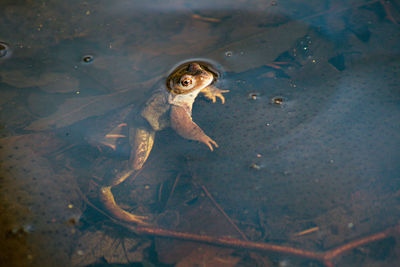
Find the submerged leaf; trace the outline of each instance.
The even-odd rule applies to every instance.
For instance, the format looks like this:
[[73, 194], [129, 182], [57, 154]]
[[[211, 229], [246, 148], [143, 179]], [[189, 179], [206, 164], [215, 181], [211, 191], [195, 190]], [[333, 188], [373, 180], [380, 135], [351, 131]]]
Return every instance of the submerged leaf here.
[[51, 93], [64, 93], [76, 91], [79, 85], [78, 80], [72, 77], [66, 73], [61, 73], [53, 72], [45, 73], [37, 77], [36, 76], [24, 74], [22, 71], [10, 71], [1, 73], [1, 78], [3, 82], [15, 87], [21, 88], [32, 87], [40, 87], [44, 91]]
[[109, 264], [126, 264], [136, 262], [141, 262], [143, 259], [143, 250], [151, 246], [150, 241], [142, 242], [140, 240], [133, 237], [117, 237], [109, 235], [101, 231], [93, 231], [95, 232], [88, 231], [81, 236], [78, 240], [76, 249], [72, 255], [71, 258], [72, 265], [77, 266], [86, 266], [97, 263], [99, 260], [104, 259]]
[[[259, 33], [251, 35], [239, 40], [230, 43], [208, 54], [207, 56], [217, 60], [222, 65], [223, 65], [226, 71], [241, 72], [273, 62], [279, 55], [290, 48], [296, 40], [305, 35], [309, 29], [309, 25], [297, 22], [291, 22], [277, 27], [272, 27]], [[282, 32], [288, 33], [283, 36]]]
[[[112, 110], [128, 105], [135, 99], [140, 99], [145, 90], [126, 89], [111, 94], [78, 98], [73, 98], [67, 99], [65, 103], [62, 104], [54, 114], [44, 118], [39, 119], [33, 122], [24, 129], [37, 131], [44, 130], [48, 130], [54, 127], [59, 128], [67, 126], [84, 119], [94, 116], [102, 115]], [[136, 88], [144, 87], [145, 88], [154, 83], [154, 80], [159, 79], [159, 77], [155, 77], [155, 78], [147, 82], [139, 84]]]
[[51, 72], [49, 73], [45, 73], [41, 75], [39, 80], [38, 81], [38, 85], [41, 89], [42, 90], [51, 93], [65, 93], [77, 91], [79, 83], [78, 80], [65, 73], [57, 73]]
[[[0, 139], [0, 171], [2, 175], [0, 182], [2, 189], [0, 210], [2, 211], [1, 244], [5, 244], [21, 240], [20, 247], [13, 247], [10, 254], [15, 255], [21, 252], [23, 257], [9, 266], [30, 265], [55, 266], [56, 262], [67, 262], [69, 257], [68, 253], [72, 248], [73, 233], [78, 232], [76, 225], [81, 215], [80, 205], [81, 201], [77, 192], [78, 186], [72, 172], [63, 168], [55, 168], [46, 155], [53, 154], [65, 144], [53, 134], [36, 133], [9, 137]], [[23, 258], [29, 259], [29, 263], [23, 265]], [[27, 245], [29, 249], [23, 253]], [[4, 223], [8, 221], [14, 224]]]

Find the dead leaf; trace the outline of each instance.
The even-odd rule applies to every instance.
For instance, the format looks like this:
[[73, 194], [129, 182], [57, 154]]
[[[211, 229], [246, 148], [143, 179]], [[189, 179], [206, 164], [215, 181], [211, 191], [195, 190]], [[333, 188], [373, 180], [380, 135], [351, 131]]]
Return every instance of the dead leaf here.
[[3, 82], [9, 85], [20, 88], [35, 87], [40, 87], [44, 91], [51, 93], [66, 93], [76, 91], [78, 90], [78, 80], [65, 73], [48, 72], [41, 75], [37, 76], [26, 74], [21, 71], [10, 71], [6, 72], [2, 72], [1, 77]]
[[[110, 111], [127, 105], [131, 103], [136, 99], [142, 99], [146, 90], [142, 90], [126, 89], [110, 94], [98, 96], [83, 97], [79, 97], [67, 99], [65, 103], [62, 104], [54, 114], [44, 118], [39, 119], [33, 122], [24, 129], [37, 131], [48, 130], [54, 127], [59, 128], [67, 126], [84, 119], [94, 116], [102, 115]], [[143, 83], [138, 84], [133, 88], [149, 88], [151, 84], [154, 84], [154, 81], [160, 77], [155, 77], [155, 78]]]
[[[277, 27], [271, 27], [266, 30], [238, 40], [233, 42], [207, 54], [208, 57], [218, 61], [224, 67], [226, 71], [241, 72], [273, 62], [280, 54], [292, 47], [295, 41], [306, 34], [309, 28], [309, 25], [297, 22], [291, 22]], [[288, 33], [283, 35], [282, 32]]]
[[2, 206], [7, 208], [8, 213], [2, 215], [15, 222], [11, 229], [1, 228], [1, 237], [0, 243], [7, 242], [4, 238], [6, 232], [19, 232], [24, 235], [26, 241], [32, 249], [24, 256], [32, 258], [29, 265], [53, 266], [58, 262], [67, 262], [69, 252], [73, 247], [74, 234], [79, 230], [74, 227], [81, 216], [79, 196], [76, 192], [77, 185], [73, 175], [69, 172], [62, 168], [55, 168], [47, 158], [41, 155], [60, 147], [59, 139], [54, 136], [40, 133], [9, 137], [0, 139], [0, 170], [2, 174], [1, 184], [2, 190]]
[[[212, 236], [221, 236], [238, 237], [240, 236], [235, 229], [220, 212], [215, 207], [209, 199], [201, 195], [195, 196], [195, 201], [192, 205], [187, 205], [188, 201], [193, 201], [192, 194], [186, 195], [187, 191], [183, 192], [178, 187], [173, 197], [168, 203], [168, 206], [172, 207], [171, 210], [179, 211], [179, 220], [174, 230], [183, 232], [200, 233]], [[235, 251], [233, 249], [219, 248], [207, 245], [184, 241], [155, 238], [155, 246], [160, 262], [168, 264], [178, 264], [178, 266], [207, 266], [234, 266], [241, 258], [230, 255]], [[171, 226], [171, 222], [168, 220], [169, 216], [166, 217], [160, 216], [157, 223], [163, 227], [167, 228]], [[163, 214], [168, 214], [168, 211]], [[188, 196], [190, 200], [186, 199]]]
[[57, 73], [52, 72], [48, 73], [45, 73], [41, 75], [38, 81], [38, 85], [40, 89], [46, 92], [53, 93], [66, 93], [71, 92], [78, 91], [78, 87], [79, 83], [77, 79], [70, 76], [70, 75], [62, 73]]
[[17, 92], [14, 91], [16, 90], [9, 90], [2, 88], [1, 96], [0, 101], [0, 105], [6, 104], [6, 103], [10, 102], [13, 98], [17, 96]]
[[147, 248], [151, 245], [151, 241], [141, 242], [141, 239], [137, 239], [128, 237], [114, 237], [101, 231], [96, 231], [92, 232], [88, 231], [80, 237], [77, 243], [76, 248], [71, 257], [71, 262], [73, 266], [87, 266], [95, 263], [104, 258], [108, 264], [124, 264], [143, 261], [143, 250]]
[[64, 127], [92, 116], [101, 115], [109, 111], [128, 104], [132, 101], [130, 95], [135, 92], [129, 91], [122, 91], [117, 93], [107, 95], [97, 96], [71, 98], [66, 100], [53, 115], [37, 120], [30, 124], [26, 129], [38, 131], [43, 130], [48, 130], [53, 127], [58, 128]]
[[34, 76], [29, 76], [20, 71], [7, 71], [9, 72], [4, 72], [0, 73], [2, 81], [3, 82], [9, 85], [20, 88], [32, 87], [37, 86], [37, 78], [33, 77]]

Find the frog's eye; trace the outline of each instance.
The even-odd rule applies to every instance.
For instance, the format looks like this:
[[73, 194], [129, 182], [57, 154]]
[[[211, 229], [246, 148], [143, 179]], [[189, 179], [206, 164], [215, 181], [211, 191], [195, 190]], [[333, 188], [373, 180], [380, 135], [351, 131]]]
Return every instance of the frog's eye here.
[[186, 75], [182, 77], [180, 81], [181, 86], [185, 88], [185, 89], [189, 89], [193, 87], [194, 86], [194, 82], [193, 78], [189, 75]]
[[186, 86], [185, 87], [189, 86], [192, 82], [192, 80], [190, 79], [185, 79], [181, 81], [182, 86]]

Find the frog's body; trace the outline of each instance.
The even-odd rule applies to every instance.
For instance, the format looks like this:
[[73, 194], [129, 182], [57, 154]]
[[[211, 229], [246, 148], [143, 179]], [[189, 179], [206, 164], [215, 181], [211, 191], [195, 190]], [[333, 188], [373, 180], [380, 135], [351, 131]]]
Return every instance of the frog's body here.
[[140, 114], [139, 123], [135, 128], [130, 128], [130, 143], [132, 148], [130, 162], [128, 170], [122, 173], [112, 181], [110, 185], [101, 187], [100, 193], [100, 197], [107, 210], [116, 218], [125, 221], [144, 224], [143, 217], [126, 212], [117, 205], [111, 192], [111, 188], [119, 184], [129, 177], [132, 173], [141, 169], [148, 158], [154, 142], [155, 133], [168, 127], [172, 127], [178, 134], [187, 139], [200, 141], [205, 144], [213, 151], [213, 146], [218, 147], [217, 143], [205, 134], [201, 128], [193, 121], [191, 116], [193, 103], [200, 92], [215, 103], [217, 96], [224, 103], [225, 99], [222, 93], [228, 92], [228, 90], [220, 90], [214, 87], [213, 83], [216, 79], [218, 75], [204, 63], [198, 62], [189, 62], [179, 66], [175, 70], [167, 79], [166, 84], [166, 88], [157, 89], [146, 103]]

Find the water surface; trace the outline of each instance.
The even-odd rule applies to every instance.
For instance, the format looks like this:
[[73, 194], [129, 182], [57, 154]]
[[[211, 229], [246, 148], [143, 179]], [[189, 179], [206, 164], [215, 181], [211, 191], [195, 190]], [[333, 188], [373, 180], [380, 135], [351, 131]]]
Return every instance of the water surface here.
[[[116, 224], [94, 207], [101, 209], [96, 190], [119, 171], [129, 156], [128, 138], [118, 139], [115, 151], [104, 144], [104, 135], [121, 123], [130, 123], [157, 84], [181, 61], [198, 58], [214, 61], [222, 75], [216, 86], [229, 91], [224, 105], [199, 97], [193, 107], [193, 119], [220, 147], [212, 153], [202, 144], [183, 139], [170, 129], [157, 133], [155, 146], [141, 173], [113, 190], [122, 207], [134, 213], [150, 215], [150, 222], [158, 227], [191, 233], [233, 237], [289, 246], [312, 251], [324, 251], [397, 225], [399, 221], [400, 125], [399, 85], [400, 69], [400, 5], [394, 1], [217, 1], [151, 1], [120, 1], [116, 4], [105, 1], [49, 1], [2, 1], [0, 28], [0, 140], [2, 260], [10, 265], [73, 266], [141, 265], [214, 266], [322, 266], [318, 262], [276, 254], [255, 253], [180, 241], [139, 236]], [[393, 266], [399, 259], [398, 235], [350, 251], [336, 261], [339, 266]], [[214, 203], [221, 207], [234, 224], [229, 222]], [[299, 233], [312, 227], [318, 230], [304, 235]], [[121, 134], [128, 135], [127, 126]]]

